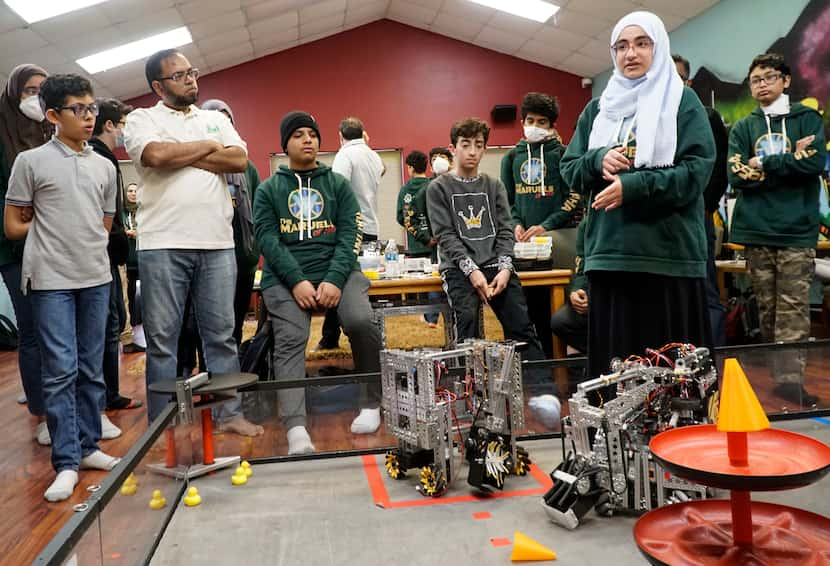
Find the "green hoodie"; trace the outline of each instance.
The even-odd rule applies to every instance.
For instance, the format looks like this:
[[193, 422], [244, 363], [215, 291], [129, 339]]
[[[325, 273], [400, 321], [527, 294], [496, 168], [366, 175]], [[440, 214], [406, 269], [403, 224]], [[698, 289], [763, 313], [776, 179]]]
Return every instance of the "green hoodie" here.
[[323, 281], [329, 282], [342, 289], [350, 273], [358, 269], [357, 258], [362, 240], [362, 220], [358, 204], [347, 180], [319, 162], [315, 170], [298, 173], [284, 166], [259, 186], [256, 192], [254, 208], [254, 224], [257, 243], [265, 259], [262, 281], [262, 290], [280, 283], [289, 289], [306, 279], [316, 285]]
[[[826, 152], [822, 118], [819, 112], [795, 102], [787, 115], [769, 117], [769, 125], [761, 108], [757, 108], [733, 126], [729, 137], [728, 162], [728, 176], [731, 186], [738, 191], [730, 231], [730, 241], [743, 244], [782, 247], [815, 247], [818, 236], [820, 179], [825, 163]], [[796, 140], [815, 134], [815, 140], [805, 149], [795, 152]], [[747, 162], [754, 156], [762, 156], [762, 170], [751, 168]], [[786, 152], [781, 152], [782, 131], [786, 132]]]
[[[585, 271], [611, 271], [644, 272], [667, 276], [705, 278], [707, 252], [704, 225], [703, 192], [709, 180], [715, 158], [715, 145], [705, 109], [694, 92], [685, 86], [677, 116], [678, 137], [674, 163], [672, 167], [631, 169], [620, 173], [623, 190], [623, 204], [609, 212], [591, 209], [593, 198], [611, 183], [602, 179], [602, 159], [610, 147], [587, 149], [593, 122], [599, 112], [599, 99], [591, 100], [580, 116], [575, 133], [562, 159], [561, 172], [566, 183], [588, 198], [584, 241]], [[636, 153], [635, 140], [629, 137], [627, 152], [632, 162]]]
[[431, 180], [426, 177], [412, 177], [400, 190], [397, 203], [397, 222], [405, 228], [407, 241], [407, 254], [414, 256], [429, 256], [432, 250], [427, 244], [431, 237], [425, 218], [426, 214], [425, 195], [420, 193], [425, 193], [426, 187]]
[[[518, 142], [515, 148], [506, 154], [501, 161], [501, 180], [508, 192], [508, 200], [511, 204], [512, 220], [514, 225], [522, 225], [525, 229], [539, 224], [547, 231], [560, 228], [576, 226], [580, 195], [570, 190], [560, 175], [560, 160], [566, 149], [557, 135], [537, 143], [531, 143], [523, 139]], [[544, 185], [541, 181], [544, 173]]]

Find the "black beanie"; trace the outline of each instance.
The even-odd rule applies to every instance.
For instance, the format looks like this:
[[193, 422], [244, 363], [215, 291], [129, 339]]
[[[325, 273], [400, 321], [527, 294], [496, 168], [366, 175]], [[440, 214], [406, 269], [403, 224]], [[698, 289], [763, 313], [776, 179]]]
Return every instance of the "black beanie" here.
[[286, 114], [282, 119], [280, 125], [280, 131], [282, 148], [284, 152], [286, 151], [287, 143], [291, 135], [298, 129], [302, 127], [308, 127], [315, 131], [319, 141], [321, 138], [319, 128], [313, 116], [303, 111], [293, 111]]

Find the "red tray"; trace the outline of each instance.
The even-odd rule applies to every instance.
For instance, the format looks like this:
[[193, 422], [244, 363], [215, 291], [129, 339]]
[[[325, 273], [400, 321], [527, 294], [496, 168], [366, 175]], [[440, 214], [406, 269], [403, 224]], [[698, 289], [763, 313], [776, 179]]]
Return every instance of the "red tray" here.
[[805, 486], [817, 481], [830, 471], [830, 447], [819, 441], [805, 435], [778, 429], [770, 429], [748, 433], [749, 466], [743, 467], [731, 466], [727, 453], [727, 434], [716, 430], [716, 424], [681, 427], [658, 434], [650, 441], [650, 451], [663, 467], [677, 476], [708, 486], [724, 489], [747, 491], [767, 491], [782, 490]]
[[678, 566], [816, 566], [830, 564], [830, 520], [817, 514], [785, 506], [752, 501], [753, 544], [750, 548], [733, 546], [730, 500], [700, 500], [669, 505], [650, 511], [639, 519], [634, 528], [634, 536], [639, 548], [651, 564]]

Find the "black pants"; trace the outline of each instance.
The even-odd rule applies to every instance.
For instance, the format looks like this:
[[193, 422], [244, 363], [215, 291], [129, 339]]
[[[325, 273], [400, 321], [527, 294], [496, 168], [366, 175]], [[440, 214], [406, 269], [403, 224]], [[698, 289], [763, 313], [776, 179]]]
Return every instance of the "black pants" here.
[[528, 311], [529, 317], [534, 327], [541, 346], [546, 358], [549, 359], [553, 358], [552, 332], [550, 326], [551, 314], [550, 291], [548, 287], [529, 287], [523, 289]]
[[129, 309], [130, 326], [136, 326], [142, 324], [140, 293], [137, 292], [137, 285], [139, 281], [139, 273], [138, 268], [127, 267], [127, 278], [128, 282], [127, 289], [127, 297]]
[[251, 299], [256, 269], [238, 265], [234, 306], [235, 323], [234, 328], [233, 335], [238, 347], [240, 346], [242, 337], [242, 328], [250, 306]]
[[[321, 331], [320, 345], [327, 349], [334, 349], [338, 347], [341, 333], [340, 328], [340, 324], [336, 313], [336, 309], [328, 309], [326, 313]], [[378, 236], [370, 234], [363, 234], [362, 238], [363, 242], [378, 241]], [[382, 249], [379, 253], [383, 253]]]
[[113, 265], [111, 268], [112, 280], [110, 288], [110, 294], [109, 309], [107, 318], [103, 364], [103, 371], [106, 388], [106, 406], [112, 406], [119, 398], [119, 352], [120, 336], [126, 323], [127, 314], [124, 302], [122, 283], [118, 266]]
[[583, 353], [587, 353], [588, 329], [588, 314], [578, 314], [569, 303], [558, 309], [550, 319], [550, 330], [568, 345], [578, 350]]
[[[536, 332], [529, 318], [524, 296], [518, 277], [513, 273], [506, 288], [490, 300], [489, 304], [501, 324], [505, 338], [526, 343], [528, 348], [521, 354], [524, 360], [545, 360]], [[461, 341], [468, 338], [482, 338], [478, 333], [480, 326], [480, 298], [466, 276], [459, 269], [447, 269], [442, 273], [443, 285], [452, 309], [457, 338]], [[523, 381], [528, 392], [532, 395], [539, 395], [547, 393], [556, 394], [556, 388], [549, 371], [536, 369], [524, 372]], [[481, 269], [489, 283], [499, 271], [497, 267], [486, 267]]]
[[724, 346], [726, 343], [725, 326], [725, 307], [721, 302], [717, 279], [714, 253], [715, 241], [714, 223], [712, 213], [706, 212], [705, 223], [707, 238], [707, 275], [706, 284], [707, 298], [713, 342], [715, 346]]
[[658, 348], [670, 342], [682, 342], [712, 348], [712, 342], [705, 279], [663, 276], [645, 273], [601, 271], [588, 271], [590, 306], [588, 316], [588, 376], [593, 379], [609, 372], [611, 360], [616, 357], [623, 359], [631, 354], [644, 354], [645, 348]]

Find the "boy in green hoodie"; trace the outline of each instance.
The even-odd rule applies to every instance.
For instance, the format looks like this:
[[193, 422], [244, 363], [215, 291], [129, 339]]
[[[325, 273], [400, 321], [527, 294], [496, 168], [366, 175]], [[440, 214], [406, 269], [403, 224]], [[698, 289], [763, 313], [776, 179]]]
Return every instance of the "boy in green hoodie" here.
[[[505, 155], [501, 162], [501, 179], [507, 191], [511, 209], [516, 241], [527, 242], [536, 236], [550, 236], [554, 239], [553, 256], [558, 267], [569, 268], [574, 264], [576, 228], [579, 221], [580, 195], [569, 188], [562, 179], [560, 172], [560, 160], [566, 149], [554, 127], [559, 114], [559, 105], [554, 97], [544, 93], [530, 92], [525, 95], [521, 105], [523, 136], [512, 150]], [[553, 357], [551, 333], [549, 323], [551, 309], [549, 293], [545, 288], [524, 289], [530, 314], [547, 357]]]
[[[351, 344], [356, 370], [360, 373], [379, 373], [380, 332], [373, 322], [368, 298], [369, 282], [359, 269], [357, 259], [362, 239], [362, 220], [359, 206], [347, 180], [316, 160], [320, 143], [319, 127], [312, 116], [304, 112], [295, 111], [284, 115], [280, 127], [282, 146], [289, 159], [289, 167], [283, 166], [259, 187], [255, 195], [254, 222], [256, 239], [265, 259], [262, 281], [263, 297], [273, 324], [275, 378], [280, 381], [305, 377], [305, 352], [312, 313], [334, 309]], [[280, 412], [286, 427], [290, 454], [310, 453], [315, 450], [306, 428], [305, 393], [303, 389], [279, 391]], [[380, 385], [372, 383], [361, 401], [362, 410], [350, 427], [354, 434], [374, 433], [380, 425]]]
[[[791, 341], [808, 339], [810, 329], [809, 290], [814, 270], [815, 247], [818, 238], [820, 177], [825, 161], [825, 142], [822, 119], [817, 111], [798, 103], [791, 103], [784, 91], [791, 83], [790, 69], [781, 55], [769, 53], [757, 56], [750, 65], [748, 79], [752, 96], [760, 106], [734, 125], [729, 136], [728, 181], [738, 192], [731, 228], [731, 242], [745, 244], [752, 285], [758, 298], [763, 337], [768, 341]], [[776, 383], [775, 395], [808, 407], [818, 401], [817, 397], [805, 391], [803, 385], [805, 361], [803, 351], [792, 355], [773, 356], [773, 376]]]

